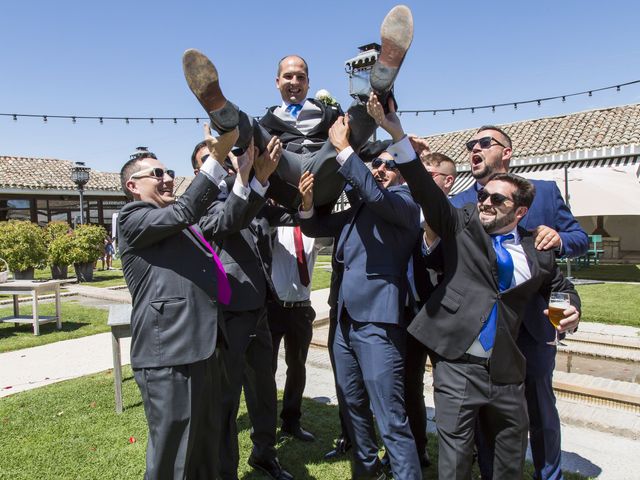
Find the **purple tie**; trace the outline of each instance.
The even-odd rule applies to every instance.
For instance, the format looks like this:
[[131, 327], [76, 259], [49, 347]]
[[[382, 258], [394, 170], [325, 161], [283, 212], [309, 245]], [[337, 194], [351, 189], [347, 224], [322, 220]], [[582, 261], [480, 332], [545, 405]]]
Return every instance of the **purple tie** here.
[[194, 227], [190, 226], [189, 228], [191, 232], [195, 234], [211, 253], [216, 266], [218, 297], [219, 302], [224, 305], [228, 305], [231, 298], [231, 290], [228, 278], [223, 266], [218, 256], [209, 242], [205, 239], [203, 235], [196, 231]]

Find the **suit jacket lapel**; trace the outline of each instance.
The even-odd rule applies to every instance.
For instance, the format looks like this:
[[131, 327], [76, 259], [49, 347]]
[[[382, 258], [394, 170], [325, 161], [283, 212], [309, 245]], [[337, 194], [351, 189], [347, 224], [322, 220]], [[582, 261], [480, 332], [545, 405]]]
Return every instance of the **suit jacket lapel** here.
[[538, 261], [538, 255], [534, 245], [533, 238], [530, 234], [523, 235], [523, 232], [519, 232], [521, 236], [521, 244], [525, 253], [527, 260], [531, 273], [531, 279], [538, 275], [539, 270]]
[[190, 240], [194, 243], [196, 247], [200, 249], [206, 256], [211, 257], [212, 256], [209, 250], [202, 242], [199, 237], [191, 231], [191, 227], [197, 230], [201, 235], [202, 233], [197, 225], [193, 225], [182, 230], [182, 231], [187, 237]]

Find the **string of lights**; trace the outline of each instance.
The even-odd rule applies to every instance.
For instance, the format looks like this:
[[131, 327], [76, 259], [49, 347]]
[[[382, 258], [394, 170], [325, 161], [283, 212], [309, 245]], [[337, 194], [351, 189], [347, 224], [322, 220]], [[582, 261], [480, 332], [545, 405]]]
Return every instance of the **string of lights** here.
[[[640, 79], [629, 82], [578, 92], [547, 97], [543, 97], [520, 101], [461, 107], [429, 109], [412, 109], [398, 110], [397, 114], [413, 114], [417, 116], [422, 113], [426, 114], [449, 113], [454, 114], [458, 112], [468, 111], [474, 113], [479, 110], [491, 109], [494, 113], [497, 108], [512, 107], [517, 110], [520, 105], [535, 104], [541, 106], [543, 102], [558, 100], [565, 102], [567, 98], [582, 96], [592, 97], [594, 93], [611, 90], [621, 91], [621, 88], [640, 83]], [[157, 122], [168, 121], [176, 124], [180, 121], [188, 121], [198, 123], [202, 121], [208, 121], [208, 117], [136, 117], [96, 115], [92, 116], [74, 115], [25, 114], [19, 113], [0, 113], [1, 117], [9, 117], [16, 121], [20, 118], [40, 118], [46, 123], [50, 119], [65, 119], [70, 120], [75, 124], [79, 120], [97, 120], [101, 125], [106, 121], [124, 121], [126, 125], [136, 121], [143, 121], [152, 124]]]

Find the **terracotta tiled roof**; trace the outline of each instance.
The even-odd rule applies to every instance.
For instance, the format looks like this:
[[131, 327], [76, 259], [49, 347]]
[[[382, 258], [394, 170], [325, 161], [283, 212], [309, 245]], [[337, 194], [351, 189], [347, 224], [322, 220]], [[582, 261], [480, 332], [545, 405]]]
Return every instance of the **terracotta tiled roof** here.
[[[561, 116], [538, 119], [498, 125], [507, 132], [512, 139], [514, 147], [513, 160], [533, 157], [541, 157], [584, 149], [596, 149], [604, 147], [614, 147], [632, 145], [640, 145], [640, 104], [622, 106], [582, 112]], [[428, 136], [431, 151], [444, 153], [460, 164], [467, 164], [468, 155], [464, 144], [475, 134], [476, 128], [448, 133]]]
[[[74, 164], [70, 161], [57, 159], [21, 157], [0, 156], [0, 188], [7, 189], [34, 189], [50, 191], [65, 190], [75, 190], [76, 186], [71, 179], [71, 170]], [[121, 192], [119, 173], [103, 172], [91, 169], [89, 181], [85, 187], [85, 191]], [[182, 193], [190, 183], [190, 179], [185, 182], [185, 177], [176, 177], [175, 181], [176, 189]]]
[[[48, 190], [75, 190], [76, 186], [71, 179], [71, 170], [74, 164], [70, 161], [56, 159], [0, 156], [0, 188], [14, 188], [18, 189], [29, 188]], [[115, 191], [120, 191], [119, 175], [115, 173], [100, 172], [92, 169], [90, 173], [90, 179], [84, 190]]]

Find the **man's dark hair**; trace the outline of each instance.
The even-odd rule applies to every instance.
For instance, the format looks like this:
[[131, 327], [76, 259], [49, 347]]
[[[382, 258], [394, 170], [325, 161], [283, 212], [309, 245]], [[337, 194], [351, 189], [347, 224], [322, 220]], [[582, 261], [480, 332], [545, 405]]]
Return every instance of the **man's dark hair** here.
[[277, 75], [279, 78], [281, 71], [281, 66], [283, 61], [288, 58], [292, 57], [296, 57], [303, 61], [305, 74], [306, 74], [308, 78], [309, 73], [308, 70], [308, 65], [305, 59], [302, 57], [298, 55], [294, 54], [290, 55], [287, 55], [282, 58], [278, 63], [277, 71]]
[[207, 146], [205, 141], [201, 141], [195, 146], [191, 156], [191, 163], [194, 170], [199, 168], [199, 165], [197, 164], [196, 157], [197, 152], [202, 148]]
[[144, 157], [136, 157], [127, 161], [122, 168], [120, 174], [121, 187], [124, 193], [128, 200], [133, 200], [133, 196], [127, 187], [126, 184], [130, 177], [135, 173], [141, 170], [139, 164]]
[[510, 173], [495, 173], [489, 177], [487, 183], [494, 180], [507, 182], [516, 187], [513, 197], [515, 207], [523, 206], [529, 208], [531, 205], [535, 196], [535, 187], [532, 182], [520, 176]]
[[476, 133], [479, 133], [486, 130], [493, 130], [498, 132], [503, 136], [506, 141], [506, 146], [510, 148], [512, 148], [512, 141], [510, 137], [504, 130], [499, 127], [492, 125], [484, 125], [479, 128]]
[[133, 197], [126, 184], [130, 177], [135, 173], [141, 170], [140, 166], [138, 165], [141, 160], [148, 158], [157, 159], [156, 155], [148, 150], [147, 147], [137, 147], [135, 152], [130, 155], [130, 159], [125, 163], [121, 170], [120, 175], [121, 187], [128, 200], [133, 200]]
[[431, 152], [423, 156], [421, 160], [423, 164], [434, 167], [439, 167], [442, 163], [449, 164], [453, 167], [453, 171], [452, 176], [457, 176], [457, 171], [455, 162], [451, 158], [444, 154], [437, 152]]

